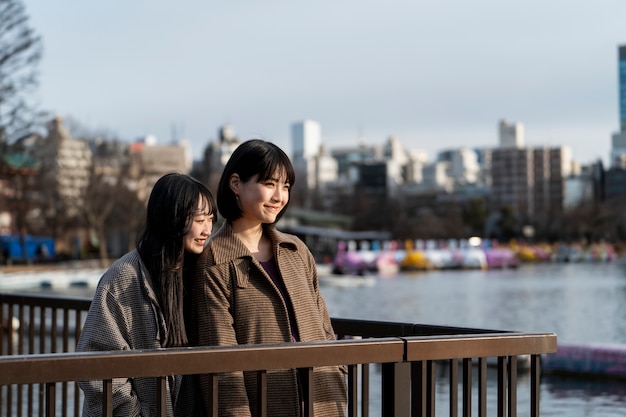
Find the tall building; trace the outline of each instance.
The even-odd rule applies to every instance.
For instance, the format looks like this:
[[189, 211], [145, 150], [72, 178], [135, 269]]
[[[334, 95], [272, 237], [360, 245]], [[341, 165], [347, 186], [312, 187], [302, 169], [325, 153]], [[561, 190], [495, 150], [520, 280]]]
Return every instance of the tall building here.
[[35, 149], [35, 154], [42, 163], [42, 180], [47, 189], [50, 204], [65, 212], [69, 216], [79, 216], [84, 205], [84, 194], [90, 180], [92, 154], [87, 141], [71, 138], [60, 117], [56, 117], [47, 124], [48, 134]]
[[626, 131], [626, 45], [622, 45], [618, 47], [618, 66], [619, 88], [619, 103], [620, 125], [620, 131], [622, 132]]
[[294, 123], [291, 125], [292, 140], [292, 154], [294, 159], [300, 158], [305, 159], [313, 157], [319, 153], [319, 149], [321, 145], [321, 130], [320, 125], [318, 122], [311, 120], [306, 120]]
[[296, 181], [292, 189], [292, 200], [303, 207], [312, 208], [320, 204], [319, 193], [324, 191], [327, 184], [337, 180], [337, 161], [326, 152], [322, 145], [320, 124], [312, 120], [305, 120], [300, 122], [293, 123], [291, 127], [292, 151], [292, 161], [296, 175]]
[[619, 106], [620, 130], [612, 135], [612, 142], [610, 164], [611, 167], [626, 169], [626, 45], [622, 45], [618, 47], [618, 70], [619, 92]]
[[519, 148], [524, 147], [524, 129], [522, 123], [513, 122], [511, 123], [504, 119], [499, 122], [499, 141], [500, 147]]
[[566, 199], [565, 190], [565, 179], [571, 174], [572, 159], [570, 147], [563, 147], [546, 148], [542, 147], [530, 148], [526, 147], [517, 149], [509, 148], [495, 148], [492, 155], [492, 179], [491, 200], [494, 211], [508, 205], [519, 220], [525, 222], [548, 221], [552, 216], [562, 211], [563, 203]]

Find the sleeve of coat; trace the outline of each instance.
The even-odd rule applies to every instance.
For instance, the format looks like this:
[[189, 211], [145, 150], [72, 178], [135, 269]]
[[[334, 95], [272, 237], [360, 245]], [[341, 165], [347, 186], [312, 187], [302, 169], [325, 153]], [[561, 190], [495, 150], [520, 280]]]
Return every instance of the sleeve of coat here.
[[314, 258], [310, 251], [306, 249], [306, 258], [308, 267], [311, 272], [317, 305], [321, 319], [322, 318], [327, 340], [336, 340], [336, 335], [333, 328], [327, 306], [321, 294], [319, 284], [319, 278], [316, 263]]
[[[200, 258], [197, 265], [195, 281], [193, 308], [193, 315], [196, 325], [197, 345], [202, 346], [229, 346], [238, 344], [234, 328], [233, 306], [231, 306], [232, 290], [232, 279], [220, 279], [219, 277], [230, 276], [228, 271], [222, 271], [215, 277], [211, 276], [204, 257]], [[251, 416], [250, 407], [244, 381], [243, 372], [220, 373], [218, 387], [218, 394], [219, 416], [224, 417], [231, 416], [242, 417]], [[206, 409], [210, 410], [209, 397], [211, 392], [210, 387], [211, 382], [207, 375], [200, 375], [199, 379], [202, 398]], [[223, 268], [230, 268], [227, 264]]]
[[[125, 350], [129, 349], [127, 328], [124, 316], [115, 297], [105, 289], [99, 288], [92, 301], [77, 347], [77, 351], [104, 351]], [[137, 416], [144, 415], [129, 378], [118, 378], [112, 380], [112, 403], [114, 416]], [[102, 400], [103, 396], [102, 381], [81, 381], [77, 383], [84, 392], [83, 417], [102, 416]]]

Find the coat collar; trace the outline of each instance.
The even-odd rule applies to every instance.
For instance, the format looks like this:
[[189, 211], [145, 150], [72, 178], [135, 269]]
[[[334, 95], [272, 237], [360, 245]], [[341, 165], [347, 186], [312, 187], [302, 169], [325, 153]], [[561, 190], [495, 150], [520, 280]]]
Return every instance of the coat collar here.
[[[216, 233], [211, 238], [209, 244], [212, 247], [216, 245], [220, 247], [220, 250], [212, 250], [214, 260], [215, 264], [221, 264], [238, 258], [251, 257], [253, 256], [240, 239], [237, 238], [233, 232], [231, 224], [227, 220]], [[273, 225], [263, 224], [264, 231], [271, 240], [274, 253], [276, 256], [278, 247], [283, 247], [292, 249], [296, 249], [296, 244], [295, 237], [278, 231]]]

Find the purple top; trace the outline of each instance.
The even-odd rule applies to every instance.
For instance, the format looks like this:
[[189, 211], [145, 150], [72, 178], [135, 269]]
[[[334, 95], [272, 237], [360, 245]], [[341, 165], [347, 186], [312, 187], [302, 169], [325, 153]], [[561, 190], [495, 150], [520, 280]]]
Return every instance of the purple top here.
[[267, 261], [259, 261], [262, 266], [279, 290], [286, 305], [287, 306], [291, 329], [292, 338], [292, 342], [296, 342], [299, 341], [299, 334], [297, 330], [296, 322], [294, 312], [291, 301], [283, 280], [277, 268], [274, 258], [273, 257]]

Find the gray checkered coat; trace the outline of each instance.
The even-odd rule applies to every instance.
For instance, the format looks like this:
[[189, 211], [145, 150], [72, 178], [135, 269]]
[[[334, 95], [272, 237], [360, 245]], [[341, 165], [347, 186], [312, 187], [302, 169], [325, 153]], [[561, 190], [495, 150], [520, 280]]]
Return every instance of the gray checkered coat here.
[[[336, 339], [326, 305], [320, 293], [315, 261], [305, 244], [297, 237], [279, 232], [274, 227], [266, 227], [266, 231], [272, 242], [274, 257], [291, 300], [284, 300], [280, 292], [264, 269], [239, 239], [233, 233], [230, 225], [226, 222], [219, 231], [213, 235], [198, 262], [193, 295], [193, 308], [197, 330], [198, 343], [205, 346], [291, 342], [291, 334], [287, 302], [292, 302], [299, 337], [302, 342]], [[316, 417], [328, 417], [345, 416], [346, 398], [345, 367], [322, 367], [314, 369], [314, 412]], [[256, 377], [254, 373], [221, 375], [219, 383], [219, 416], [256, 416]], [[268, 395], [268, 417], [295, 417], [301, 414], [296, 370], [268, 371], [267, 381]], [[208, 380], [200, 376], [201, 388], [206, 401], [208, 391]]]
[[[106, 351], [162, 348], [161, 341], [166, 330], [163, 316], [159, 307], [149, 275], [137, 251], [133, 250], [116, 261], [103, 275], [98, 285], [77, 346], [77, 351]], [[121, 417], [140, 416], [157, 416], [157, 387], [155, 378], [137, 378], [132, 382], [127, 378], [113, 379], [112, 398], [114, 408], [113, 415]], [[167, 416], [185, 417], [191, 415], [192, 391], [191, 387], [180, 390], [183, 380], [180, 376], [168, 377]], [[83, 410], [83, 417], [102, 416], [102, 381], [88, 382], [84, 381], [79, 384], [85, 395]], [[192, 383], [190, 378], [184, 378], [184, 384]]]

